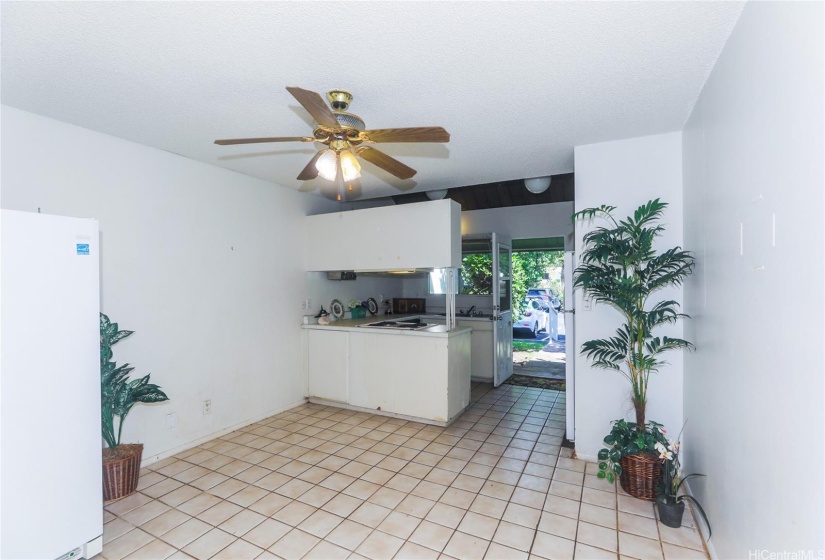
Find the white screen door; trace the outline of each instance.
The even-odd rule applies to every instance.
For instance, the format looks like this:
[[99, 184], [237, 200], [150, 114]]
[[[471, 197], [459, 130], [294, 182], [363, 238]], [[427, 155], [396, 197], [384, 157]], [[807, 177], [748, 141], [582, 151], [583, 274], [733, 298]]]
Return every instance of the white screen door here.
[[565, 347], [566, 414], [566, 436], [568, 440], [575, 441], [575, 317], [573, 281], [573, 271], [575, 267], [575, 253], [571, 251], [565, 251], [563, 264], [564, 284], [564, 299]]
[[493, 329], [493, 340], [495, 352], [493, 374], [495, 387], [499, 386], [513, 374], [513, 347], [512, 343], [513, 329], [512, 304], [512, 268], [511, 257], [512, 245], [510, 239], [494, 233], [492, 234], [493, 262], [493, 318], [496, 323]]

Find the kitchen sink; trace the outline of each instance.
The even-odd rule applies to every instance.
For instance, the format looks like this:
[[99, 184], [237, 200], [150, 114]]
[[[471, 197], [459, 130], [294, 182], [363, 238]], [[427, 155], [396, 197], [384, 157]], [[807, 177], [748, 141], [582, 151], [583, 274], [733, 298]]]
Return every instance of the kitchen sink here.
[[[463, 318], [490, 318], [491, 314], [484, 313], [478, 312], [472, 314], [456, 312], [456, 317]], [[429, 315], [442, 316], [446, 316], [446, 313], [428, 313]]]

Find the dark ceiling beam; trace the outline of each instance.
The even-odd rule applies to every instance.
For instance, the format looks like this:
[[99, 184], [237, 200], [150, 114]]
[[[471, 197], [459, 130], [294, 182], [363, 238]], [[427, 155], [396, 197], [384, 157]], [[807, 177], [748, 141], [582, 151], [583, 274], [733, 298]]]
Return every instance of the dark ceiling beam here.
[[[524, 185], [523, 179], [518, 179], [492, 183], [450, 188], [446, 197], [458, 202], [464, 211], [506, 207], [574, 201], [575, 183], [573, 173], [553, 175], [550, 187], [544, 193], [534, 194], [528, 191]], [[391, 197], [395, 204], [404, 204], [425, 201], [429, 200], [424, 192], [395, 195]]]

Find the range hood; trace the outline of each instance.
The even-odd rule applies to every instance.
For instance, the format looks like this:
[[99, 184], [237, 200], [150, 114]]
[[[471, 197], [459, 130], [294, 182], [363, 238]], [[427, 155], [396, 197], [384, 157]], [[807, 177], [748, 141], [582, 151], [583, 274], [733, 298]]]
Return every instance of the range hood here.
[[355, 271], [358, 275], [365, 276], [391, 278], [406, 278], [421, 277], [427, 275], [434, 269], [424, 268], [418, 268], [416, 269], [399, 269], [377, 270], [359, 270]]

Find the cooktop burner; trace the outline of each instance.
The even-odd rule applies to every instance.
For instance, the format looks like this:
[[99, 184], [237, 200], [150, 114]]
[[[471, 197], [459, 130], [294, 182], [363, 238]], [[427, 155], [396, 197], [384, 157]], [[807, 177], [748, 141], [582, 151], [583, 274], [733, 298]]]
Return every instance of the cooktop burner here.
[[417, 330], [426, 328], [432, 325], [420, 322], [420, 320], [412, 320], [410, 321], [381, 321], [365, 324], [357, 325], [360, 327], [393, 329], [412, 330]]

